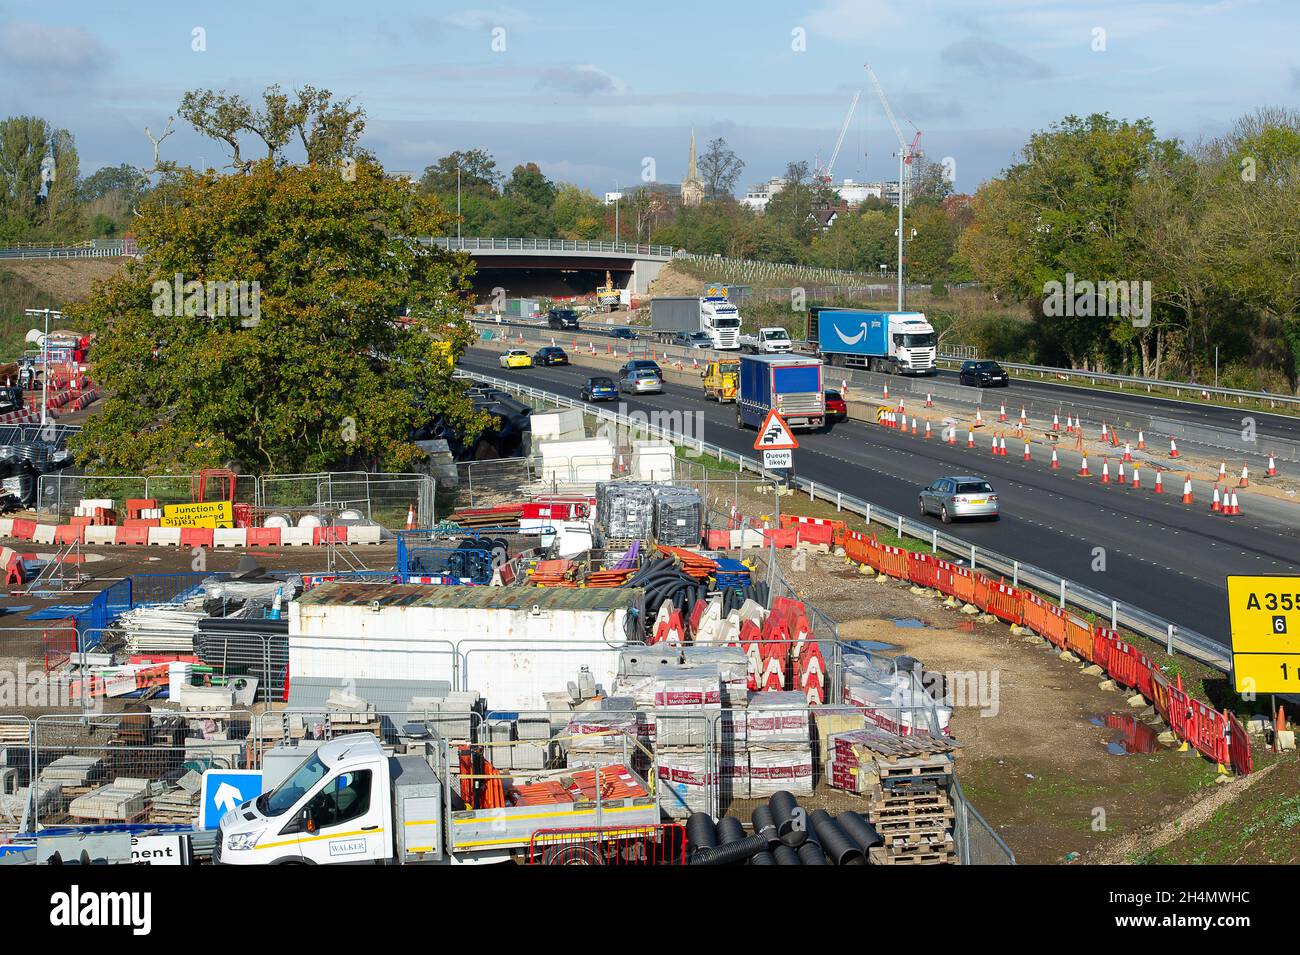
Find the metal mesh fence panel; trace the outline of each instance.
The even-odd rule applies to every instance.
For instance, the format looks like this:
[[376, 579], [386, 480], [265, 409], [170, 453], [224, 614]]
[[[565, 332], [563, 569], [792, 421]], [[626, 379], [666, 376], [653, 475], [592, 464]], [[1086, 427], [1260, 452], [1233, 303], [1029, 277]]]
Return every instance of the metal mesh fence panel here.
[[146, 479], [141, 476], [99, 476], [70, 474], [63, 472], [39, 475], [37, 483], [37, 497], [36, 508], [40, 518], [53, 518], [61, 523], [75, 513], [76, 508], [83, 499], [109, 499], [115, 501], [120, 508], [127, 498], [146, 498]]
[[23, 823], [35, 766], [31, 721], [27, 716], [0, 716], [0, 832], [19, 831]]

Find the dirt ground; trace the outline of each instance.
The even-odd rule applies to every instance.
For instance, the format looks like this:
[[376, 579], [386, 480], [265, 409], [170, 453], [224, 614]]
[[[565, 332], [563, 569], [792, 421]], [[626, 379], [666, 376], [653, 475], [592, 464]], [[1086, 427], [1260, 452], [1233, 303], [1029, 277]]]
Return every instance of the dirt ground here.
[[80, 301], [89, 295], [94, 281], [104, 279], [120, 271], [128, 260], [124, 258], [102, 258], [98, 259], [62, 259], [52, 260], [24, 259], [5, 260], [3, 268], [27, 281], [38, 290], [58, 300], [65, 302]]

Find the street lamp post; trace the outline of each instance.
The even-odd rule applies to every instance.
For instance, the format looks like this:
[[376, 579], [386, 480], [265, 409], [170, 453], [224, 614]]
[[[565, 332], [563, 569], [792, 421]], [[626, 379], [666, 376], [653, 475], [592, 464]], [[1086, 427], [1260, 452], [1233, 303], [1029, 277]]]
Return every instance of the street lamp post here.
[[42, 388], [41, 411], [41, 424], [44, 429], [48, 421], [48, 383], [49, 369], [48, 346], [50, 316], [54, 315], [62, 318], [61, 311], [45, 308], [41, 309], [26, 309], [25, 313], [29, 316], [34, 317], [40, 315], [44, 318], [44, 336], [42, 340]]
[[461, 167], [458, 161], [457, 170], [457, 243], [458, 249], [463, 248], [463, 244], [461, 232]]

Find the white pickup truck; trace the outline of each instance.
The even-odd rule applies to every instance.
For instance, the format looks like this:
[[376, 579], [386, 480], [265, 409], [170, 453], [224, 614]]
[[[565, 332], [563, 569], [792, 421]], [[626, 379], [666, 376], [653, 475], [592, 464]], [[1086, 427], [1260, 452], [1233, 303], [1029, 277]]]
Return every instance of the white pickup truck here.
[[793, 350], [793, 344], [785, 329], [781, 327], [764, 327], [759, 329], [757, 335], [740, 335], [740, 348], [753, 353], [778, 354], [788, 353]]
[[[373, 734], [352, 734], [321, 744], [274, 789], [229, 811], [220, 821], [213, 863], [232, 865], [302, 864], [469, 864], [504, 861], [534, 846], [534, 835], [543, 831], [612, 829], [616, 834], [658, 824], [660, 814], [655, 797], [638, 777], [634, 779], [639, 797], [602, 797], [600, 779], [616, 767], [601, 770], [591, 798], [577, 798], [541, 805], [524, 802], [480, 809], [466, 804], [452, 768], [459, 760], [452, 747], [434, 733], [421, 755], [390, 756]], [[564, 774], [577, 779], [585, 774], [581, 769], [568, 769]], [[617, 766], [617, 770], [633, 780], [630, 771]]]

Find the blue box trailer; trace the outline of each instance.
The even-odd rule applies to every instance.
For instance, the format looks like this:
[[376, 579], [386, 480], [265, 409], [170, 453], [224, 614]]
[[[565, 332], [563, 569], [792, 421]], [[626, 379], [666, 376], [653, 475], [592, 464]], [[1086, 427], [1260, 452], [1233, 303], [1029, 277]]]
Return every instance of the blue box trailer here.
[[822, 378], [822, 361], [816, 358], [769, 355], [741, 355], [737, 399], [737, 426], [758, 429], [771, 409], [775, 408], [793, 430], [821, 429], [825, 422], [825, 405]]
[[812, 307], [808, 312], [806, 338], [829, 364], [894, 374], [934, 374], [936, 369], [936, 334], [923, 313], [885, 313], [838, 307]]

